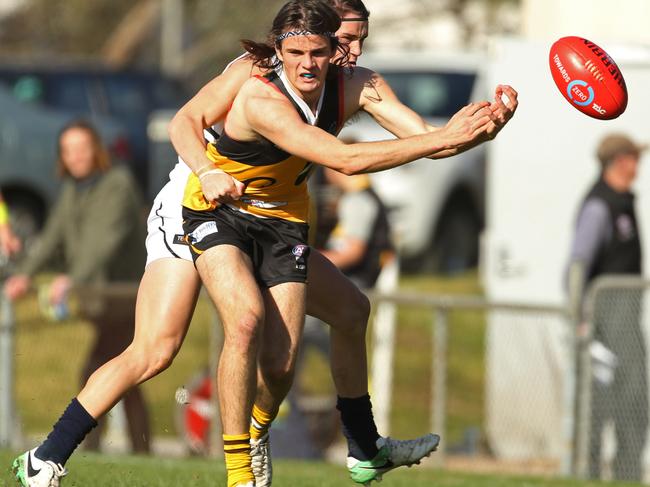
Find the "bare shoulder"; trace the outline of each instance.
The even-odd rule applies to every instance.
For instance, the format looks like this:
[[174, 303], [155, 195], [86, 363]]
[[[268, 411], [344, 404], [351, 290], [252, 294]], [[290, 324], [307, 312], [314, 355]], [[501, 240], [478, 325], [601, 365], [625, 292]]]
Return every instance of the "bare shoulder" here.
[[391, 90], [381, 75], [373, 70], [363, 67], [358, 66], [348, 71], [344, 77], [345, 81], [346, 118], [350, 117], [358, 110], [365, 110], [369, 104], [376, 104], [383, 101]]
[[368, 68], [358, 66], [351, 69], [346, 70], [345, 81], [347, 87], [357, 87], [361, 89], [369, 87], [375, 87], [381, 84], [386, 84], [383, 78], [380, 74], [373, 70]]
[[267, 98], [286, 99], [286, 97], [280, 92], [276, 86], [270, 83], [267, 79], [260, 75], [254, 75], [246, 80], [241, 87], [239, 95], [249, 97], [258, 97]]

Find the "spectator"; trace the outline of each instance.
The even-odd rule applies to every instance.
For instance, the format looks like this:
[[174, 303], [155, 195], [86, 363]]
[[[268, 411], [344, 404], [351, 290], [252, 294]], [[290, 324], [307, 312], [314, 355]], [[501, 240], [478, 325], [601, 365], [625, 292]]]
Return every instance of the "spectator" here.
[[9, 257], [19, 252], [21, 248], [21, 243], [17, 236], [13, 233], [9, 218], [9, 212], [8, 207], [0, 192], [0, 256]]
[[[105, 283], [126, 282], [137, 282], [141, 275], [144, 263], [144, 226], [141, 220], [142, 205], [134, 181], [126, 168], [111, 166], [108, 154], [96, 130], [88, 122], [76, 121], [65, 127], [59, 137], [57, 173], [63, 180], [62, 190], [47, 222], [39, 243], [20, 265], [18, 273], [7, 280], [4, 287], [5, 294], [12, 300], [24, 295], [30, 287], [33, 275], [42, 270], [63, 251], [63, 266], [65, 273], [56, 276], [49, 289], [49, 303], [55, 307], [65, 303], [68, 290], [83, 286], [89, 289]], [[124, 350], [133, 338], [135, 307], [135, 295], [101, 294], [81, 300], [81, 313], [94, 324], [96, 333], [95, 340], [82, 371], [81, 380], [83, 384], [95, 369]], [[135, 387], [123, 397], [133, 451], [149, 452], [149, 428], [148, 415], [142, 392]], [[99, 449], [99, 427], [86, 441], [86, 449]]]
[[[641, 290], [627, 290], [613, 299], [597, 302], [594, 318], [594, 340], [590, 346], [594, 373], [592, 385], [590, 451], [590, 477], [599, 478], [601, 474], [601, 440], [604, 422], [610, 419], [614, 422], [617, 449], [613, 467], [613, 477], [618, 480], [642, 480], [641, 462], [648, 425], [648, 408], [645, 346], [640, 321]], [[586, 285], [599, 276], [609, 274], [641, 275], [642, 265], [641, 247], [631, 187], [635, 179], [641, 153], [645, 148], [622, 134], [610, 134], [602, 139], [596, 152], [601, 166], [601, 174], [585, 198], [580, 210], [570, 256], [571, 264], [580, 263], [584, 273], [583, 279]]]
[[337, 224], [327, 241], [326, 248], [320, 251], [360, 288], [370, 288], [374, 286], [382, 266], [393, 254], [386, 210], [383, 204], [372, 188], [367, 174], [349, 176], [325, 167], [324, 171], [327, 181], [342, 192], [337, 207]]

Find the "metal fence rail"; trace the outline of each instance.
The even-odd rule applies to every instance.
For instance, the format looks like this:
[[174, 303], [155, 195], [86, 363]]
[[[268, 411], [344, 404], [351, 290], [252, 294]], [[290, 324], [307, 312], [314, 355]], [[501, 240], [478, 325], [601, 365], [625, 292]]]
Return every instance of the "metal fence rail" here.
[[[445, 435], [453, 425], [459, 399], [453, 396], [460, 366], [449, 351], [457, 346], [457, 321], [466, 314], [465, 321], [483, 323], [473, 332], [485, 334], [483, 381], [486, 390], [475, 396], [482, 397], [485, 420], [477, 426], [486, 435], [493, 458], [506, 461], [540, 460], [549, 473], [589, 477], [592, 380], [593, 367], [590, 346], [593, 342], [595, 326], [603, 313], [612, 312], [614, 302], [624, 302], [642, 316], [642, 334], [632, 341], [645, 343], [647, 334], [644, 330], [648, 321], [639, 291], [650, 289], [650, 283], [639, 279], [621, 278], [599, 279], [587, 293], [582, 315], [574, 299], [571, 306], [546, 306], [494, 301], [475, 296], [434, 295], [414, 292], [369, 292], [374, 307], [394, 307], [383, 326], [373, 326], [371, 379], [374, 408], [381, 433], [391, 432], [391, 406], [396, 385], [393, 372], [402, 365], [394, 362], [399, 324], [399, 312], [420, 309], [429, 321], [426, 340], [431, 339], [430, 360], [423, 370], [412, 370], [411, 374], [428, 374], [430, 393], [428, 420], [431, 430]], [[0, 447], [24, 447], [17, 429], [31, 420], [20, 406], [25, 404], [25, 363], [30, 338], [40, 337], [53, 347], [65, 344], [64, 362], [74, 362], [74, 357], [82, 353], [90, 332], [81, 324], [45, 324], [37, 309], [23, 310], [15, 315], [11, 304], [2, 299], [0, 303]], [[210, 350], [200, 362], [195, 358], [181, 359], [189, 377], [200, 366], [209, 364], [214, 372], [219, 347], [219, 327], [213, 307], [209, 306], [203, 314], [204, 327], [211, 329], [209, 339], [202, 341]], [[69, 384], [61, 399], [56, 377], [40, 377], [43, 383], [29, 386], [50, 391], [55, 408], [77, 390], [77, 384]], [[444, 466], [450, 445], [444, 441], [433, 461]], [[575, 333], [581, 320], [588, 324], [588, 333], [578, 342]], [[611, 458], [604, 456], [604, 477], [612, 476]], [[65, 368], [54, 361], [47, 374], [62, 374]], [[213, 422], [212, 438], [219, 440], [218, 421]], [[212, 441], [212, 454], [219, 454], [218, 441]], [[114, 288], [114, 292], [135, 292], [135, 288]], [[48, 357], [40, 357], [39, 367], [47, 366]], [[48, 352], [61, 357], [61, 349]], [[213, 420], [218, 413], [213, 404]], [[632, 418], [627, 418], [630, 425], [636, 424]]]
[[[462, 311], [481, 311], [487, 314], [506, 313], [512, 317], [517, 315], [549, 317], [567, 322], [569, 314], [567, 307], [555, 306], [546, 306], [490, 301], [482, 297], [474, 296], [444, 295], [435, 295], [411, 292], [396, 292], [390, 293], [370, 292], [369, 297], [373, 303], [390, 303], [398, 306], [417, 307], [428, 310], [431, 314], [432, 333], [433, 337], [432, 345], [431, 382], [430, 427], [432, 431], [444, 434], [447, 430], [448, 378], [448, 357], [450, 326], [450, 313]], [[390, 407], [376, 402], [378, 396], [387, 402], [393, 400], [390, 391], [383, 391], [379, 394], [373, 390], [374, 408], [382, 410]], [[392, 347], [396, 344], [380, 337], [373, 340], [374, 345], [373, 354], [384, 353], [376, 347]], [[437, 454], [432, 460], [439, 466], [444, 465], [447, 445], [442, 441]], [[572, 396], [568, 396], [562, 407], [567, 411], [572, 411]], [[571, 453], [568, 449], [561, 461], [566, 464], [571, 462], [565, 458]], [[374, 377], [378, 371], [373, 367], [372, 384], [378, 384]], [[518, 324], [514, 326], [525, 326], [525, 324]]]

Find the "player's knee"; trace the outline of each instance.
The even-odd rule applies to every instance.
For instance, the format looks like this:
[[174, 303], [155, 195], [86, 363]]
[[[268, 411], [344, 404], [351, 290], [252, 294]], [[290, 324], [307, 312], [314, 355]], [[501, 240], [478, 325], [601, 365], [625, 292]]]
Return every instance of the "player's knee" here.
[[348, 310], [348, 318], [349, 322], [345, 332], [349, 334], [358, 335], [365, 335], [370, 314], [371, 309], [370, 302], [367, 296], [360, 291], [357, 291], [353, 297], [353, 301]]
[[148, 372], [151, 378], [152, 377], [167, 369], [173, 362], [179, 348], [176, 344], [169, 340], [165, 340], [158, 343], [155, 348], [149, 353], [148, 368]]
[[257, 351], [261, 326], [262, 322], [262, 317], [257, 313], [251, 310], [243, 313], [230, 323], [226, 327], [224, 339], [224, 347], [228, 347], [232, 349], [236, 349], [242, 353], [246, 353], [252, 351]]
[[180, 345], [173, 340], [160, 339], [152, 342], [135, 342], [126, 350], [130, 355], [129, 365], [134, 369], [138, 371], [142, 381], [147, 380], [157, 375], [168, 368], [172, 363], [179, 349]]
[[260, 360], [260, 370], [267, 384], [274, 388], [289, 388], [293, 381], [295, 368], [294, 367], [293, 362], [285, 360], [266, 360], [264, 361]]

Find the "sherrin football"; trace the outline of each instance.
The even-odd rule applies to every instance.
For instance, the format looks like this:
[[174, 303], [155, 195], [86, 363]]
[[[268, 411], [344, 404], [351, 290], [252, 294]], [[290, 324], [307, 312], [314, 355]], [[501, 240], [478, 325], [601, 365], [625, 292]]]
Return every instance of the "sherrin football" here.
[[560, 91], [567, 101], [582, 113], [598, 119], [605, 120], [616, 118], [625, 111], [628, 98], [626, 85], [622, 74], [615, 62], [604, 50], [594, 43], [586, 39], [575, 36], [569, 36], [558, 39], [552, 46], [549, 55], [550, 67], [554, 81]]

